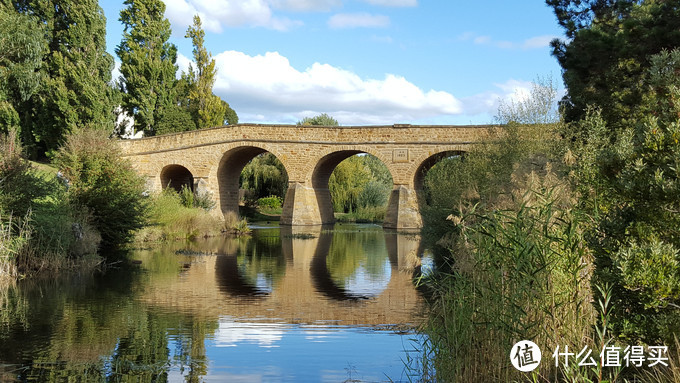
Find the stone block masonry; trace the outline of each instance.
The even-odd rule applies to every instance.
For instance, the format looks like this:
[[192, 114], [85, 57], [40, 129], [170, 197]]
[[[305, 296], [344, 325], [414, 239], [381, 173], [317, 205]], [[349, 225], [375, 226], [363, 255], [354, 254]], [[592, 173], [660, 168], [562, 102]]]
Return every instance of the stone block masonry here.
[[288, 175], [289, 183], [282, 214], [281, 223], [285, 225], [316, 225], [334, 222], [328, 179], [334, 168], [343, 160], [358, 153], [372, 154], [382, 161], [390, 171], [394, 185], [389, 199], [384, 228], [414, 229], [422, 227], [420, 212], [423, 174], [441, 158], [466, 152], [474, 145], [486, 140], [498, 126], [429, 126], [413, 125], [324, 127], [316, 126], [240, 124], [132, 140], [120, 140], [123, 156], [130, 159], [138, 173], [146, 177], [149, 191], [159, 191], [168, 186], [177, 188], [184, 184], [195, 190], [211, 192], [216, 204], [216, 214], [225, 214], [231, 211], [238, 213], [239, 176], [244, 166], [257, 155], [266, 152], [272, 153], [283, 163]]

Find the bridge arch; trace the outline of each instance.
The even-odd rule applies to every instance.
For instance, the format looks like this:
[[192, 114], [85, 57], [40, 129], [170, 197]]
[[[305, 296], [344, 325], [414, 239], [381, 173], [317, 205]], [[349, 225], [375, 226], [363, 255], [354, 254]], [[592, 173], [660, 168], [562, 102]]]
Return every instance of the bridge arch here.
[[311, 186], [311, 193], [316, 206], [318, 210], [313, 212], [312, 220], [318, 224], [327, 224], [335, 222], [334, 212], [331, 194], [329, 188], [329, 184], [330, 176], [339, 164], [345, 160], [357, 154], [366, 154], [376, 157], [387, 169], [391, 178], [393, 173], [389, 166], [389, 162], [385, 160], [381, 154], [366, 146], [356, 145], [350, 148], [334, 148], [328, 149], [320, 153], [311, 163], [313, 166], [307, 173], [305, 183]]
[[187, 187], [192, 191], [194, 191], [194, 175], [187, 167], [177, 164], [171, 164], [163, 167], [160, 173], [161, 188], [164, 189], [170, 187], [179, 192], [183, 187]]
[[464, 156], [466, 152], [461, 150], [445, 150], [432, 154], [431, 154], [424, 158], [419, 159], [415, 164], [416, 167], [412, 174], [414, 175], [413, 181], [414, 187], [417, 193], [422, 193], [424, 186], [425, 177], [428, 171], [436, 164], [443, 159], [457, 156], [462, 157]]
[[[274, 152], [264, 146], [244, 145], [239, 145], [228, 149], [222, 155], [218, 165], [216, 174], [218, 193], [218, 205], [222, 214], [225, 215], [233, 211], [238, 217], [239, 197], [239, 179], [244, 167], [254, 158], [259, 155], [268, 152], [272, 154], [280, 160], [282, 159]], [[288, 167], [282, 161], [284, 169], [288, 174]]]

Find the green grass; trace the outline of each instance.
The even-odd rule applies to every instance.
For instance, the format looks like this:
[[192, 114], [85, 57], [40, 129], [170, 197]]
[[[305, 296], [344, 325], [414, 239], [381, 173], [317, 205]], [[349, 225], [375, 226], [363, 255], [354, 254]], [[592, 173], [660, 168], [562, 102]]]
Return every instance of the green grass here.
[[349, 213], [335, 213], [335, 217], [338, 222], [349, 223], [382, 223], [384, 220], [386, 209], [386, 207], [366, 207], [357, 209], [357, 211]]

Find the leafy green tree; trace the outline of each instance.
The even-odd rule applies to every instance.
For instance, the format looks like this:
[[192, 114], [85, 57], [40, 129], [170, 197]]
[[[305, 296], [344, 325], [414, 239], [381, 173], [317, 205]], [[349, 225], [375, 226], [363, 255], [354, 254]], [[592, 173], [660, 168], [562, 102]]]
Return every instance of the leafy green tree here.
[[13, 7], [0, 5], [0, 36], [4, 36], [0, 40], [0, 133], [7, 133], [12, 129], [20, 130], [20, 119], [17, 109], [36, 92], [41, 84], [42, 76], [40, 69], [46, 48], [44, 41], [44, 27], [33, 17], [19, 13]]
[[326, 113], [321, 114], [313, 117], [306, 117], [301, 120], [297, 122], [297, 125], [306, 125], [329, 126], [337, 126], [339, 125], [338, 121]]
[[168, 42], [171, 34], [170, 22], [164, 17], [165, 5], [161, 0], [126, 0], [124, 4], [128, 7], [121, 11], [119, 20], [124, 24], [123, 39], [115, 50], [121, 61], [120, 71], [122, 75], [120, 86], [123, 93], [122, 105], [127, 114], [134, 117], [136, 130], [143, 130], [148, 135], [154, 135], [159, 121], [166, 109], [173, 105], [176, 96], [174, 90], [175, 82], [177, 49], [175, 45]]
[[680, 50], [665, 51], [650, 58], [651, 67], [644, 81], [644, 96], [636, 114], [643, 117], [628, 121], [613, 130], [599, 112], [591, 111], [580, 123], [579, 135], [572, 142], [585, 144], [575, 146], [577, 183], [581, 191], [583, 208], [592, 217], [593, 227], [590, 245], [594, 252], [596, 264], [595, 276], [597, 282], [613, 284], [614, 289], [612, 322], [620, 335], [633, 340], [641, 339], [648, 342], [673, 341], [672, 336], [680, 331], [680, 174], [680, 126], [677, 119], [680, 114], [680, 81], [677, 76], [680, 66]]
[[288, 176], [282, 163], [271, 153], [263, 153], [252, 159], [243, 169], [240, 178], [241, 188], [253, 191], [253, 198], [257, 199], [269, 196], [277, 196], [283, 199], [287, 190], [288, 180]]
[[366, 186], [371, 180], [371, 171], [363, 162], [359, 156], [352, 156], [339, 164], [333, 171], [329, 179], [329, 188], [333, 203], [334, 211], [339, 212], [355, 212], [359, 206], [359, 198]]
[[624, 0], [546, 0], [547, 4], [553, 7], [559, 22], [565, 29], [568, 41], [556, 40], [552, 42], [553, 52], [563, 69], [563, 78], [568, 90], [563, 102], [566, 121], [576, 121], [584, 117], [588, 106], [598, 107], [610, 128], [615, 129], [627, 120], [639, 118], [637, 106], [643, 98], [642, 82], [649, 67], [648, 57], [665, 49], [671, 49], [680, 46], [680, 2], [674, 1], [648, 0], [644, 1]]
[[157, 124], [156, 133], [158, 135], [170, 133], [188, 131], [197, 129], [190, 113], [183, 107], [175, 105], [171, 105], [164, 111]]
[[233, 125], [238, 124], [239, 119], [237, 114], [230, 106], [226, 101], [222, 100], [221, 101], [225, 109], [224, 123], [229, 125]]
[[112, 89], [109, 84], [113, 65], [113, 58], [106, 51], [105, 33], [106, 21], [102, 10], [96, 0], [75, 1], [59, 0], [47, 1], [28, 0], [11, 2], [15, 9], [36, 18], [41, 26], [35, 25], [35, 29], [39, 30], [44, 27], [44, 42], [48, 52], [43, 61], [41, 71], [44, 80], [39, 92], [35, 94], [17, 110], [22, 119], [22, 140], [33, 154], [51, 153], [62, 143], [66, 135], [84, 127], [112, 130], [114, 123], [113, 112], [114, 106], [111, 100]]
[[188, 74], [186, 76], [189, 85], [188, 102], [189, 109], [192, 114], [199, 129], [223, 125], [226, 116], [228, 104], [224, 103], [221, 99], [212, 93], [216, 72], [215, 61], [205, 47], [204, 42], [205, 33], [202, 27], [200, 18], [197, 14], [193, 20], [193, 25], [189, 27], [185, 36], [191, 39], [194, 48], [193, 53], [194, 59], [196, 66], [190, 65]]

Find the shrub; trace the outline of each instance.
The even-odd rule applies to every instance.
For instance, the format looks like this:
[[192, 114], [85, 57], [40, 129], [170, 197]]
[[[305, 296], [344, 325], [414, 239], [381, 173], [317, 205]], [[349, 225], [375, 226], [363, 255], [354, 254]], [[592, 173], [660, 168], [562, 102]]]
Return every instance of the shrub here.
[[74, 205], [86, 208], [92, 216], [92, 224], [102, 235], [102, 244], [108, 247], [115, 247], [130, 241], [134, 231], [142, 227], [145, 221], [147, 203], [143, 195], [144, 189], [144, 179], [138, 176], [128, 161], [121, 157], [119, 149], [115, 142], [109, 140], [103, 132], [90, 129], [85, 129], [68, 136], [66, 142], [59, 150], [53, 160], [69, 183], [68, 198]]
[[387, 202], [390, 191], [389, 186], [376, 180], [370, 180], [359, 194], [358, 202], [359, 208], [375, 207], [384, 206]]
[[[199, 193], [191, 191], [191, 189], [184, 184], [178, 194], [182, 205], [188, 208], [200, 208], [206, 211], [209, 211], [213, 209], [215, 205], [215, 201], [212, 198], [211, 193], [207, 192]], [[174, 189], [168, 188], [166, 192], [174, 191]]]
[[280, 197], [276, 196], [271, 196], [267, 197], [261, 198], [257, 200], [257, 204], [261, 209], [265, 209], [270, 210], [280, 209], [282, 205], [282, 200]]
[[11, 214], [16, 218], [25, 216], [30, 209], [32, 203], [35, 199], [46, 195], [48, 191], [46, 183], [32, 171], [32, 167], [30, 163], [22, 158], [22, 148], [14, 129], [7, 134], [0, 134], [0, 213], [4, 213], [7, 217]]

